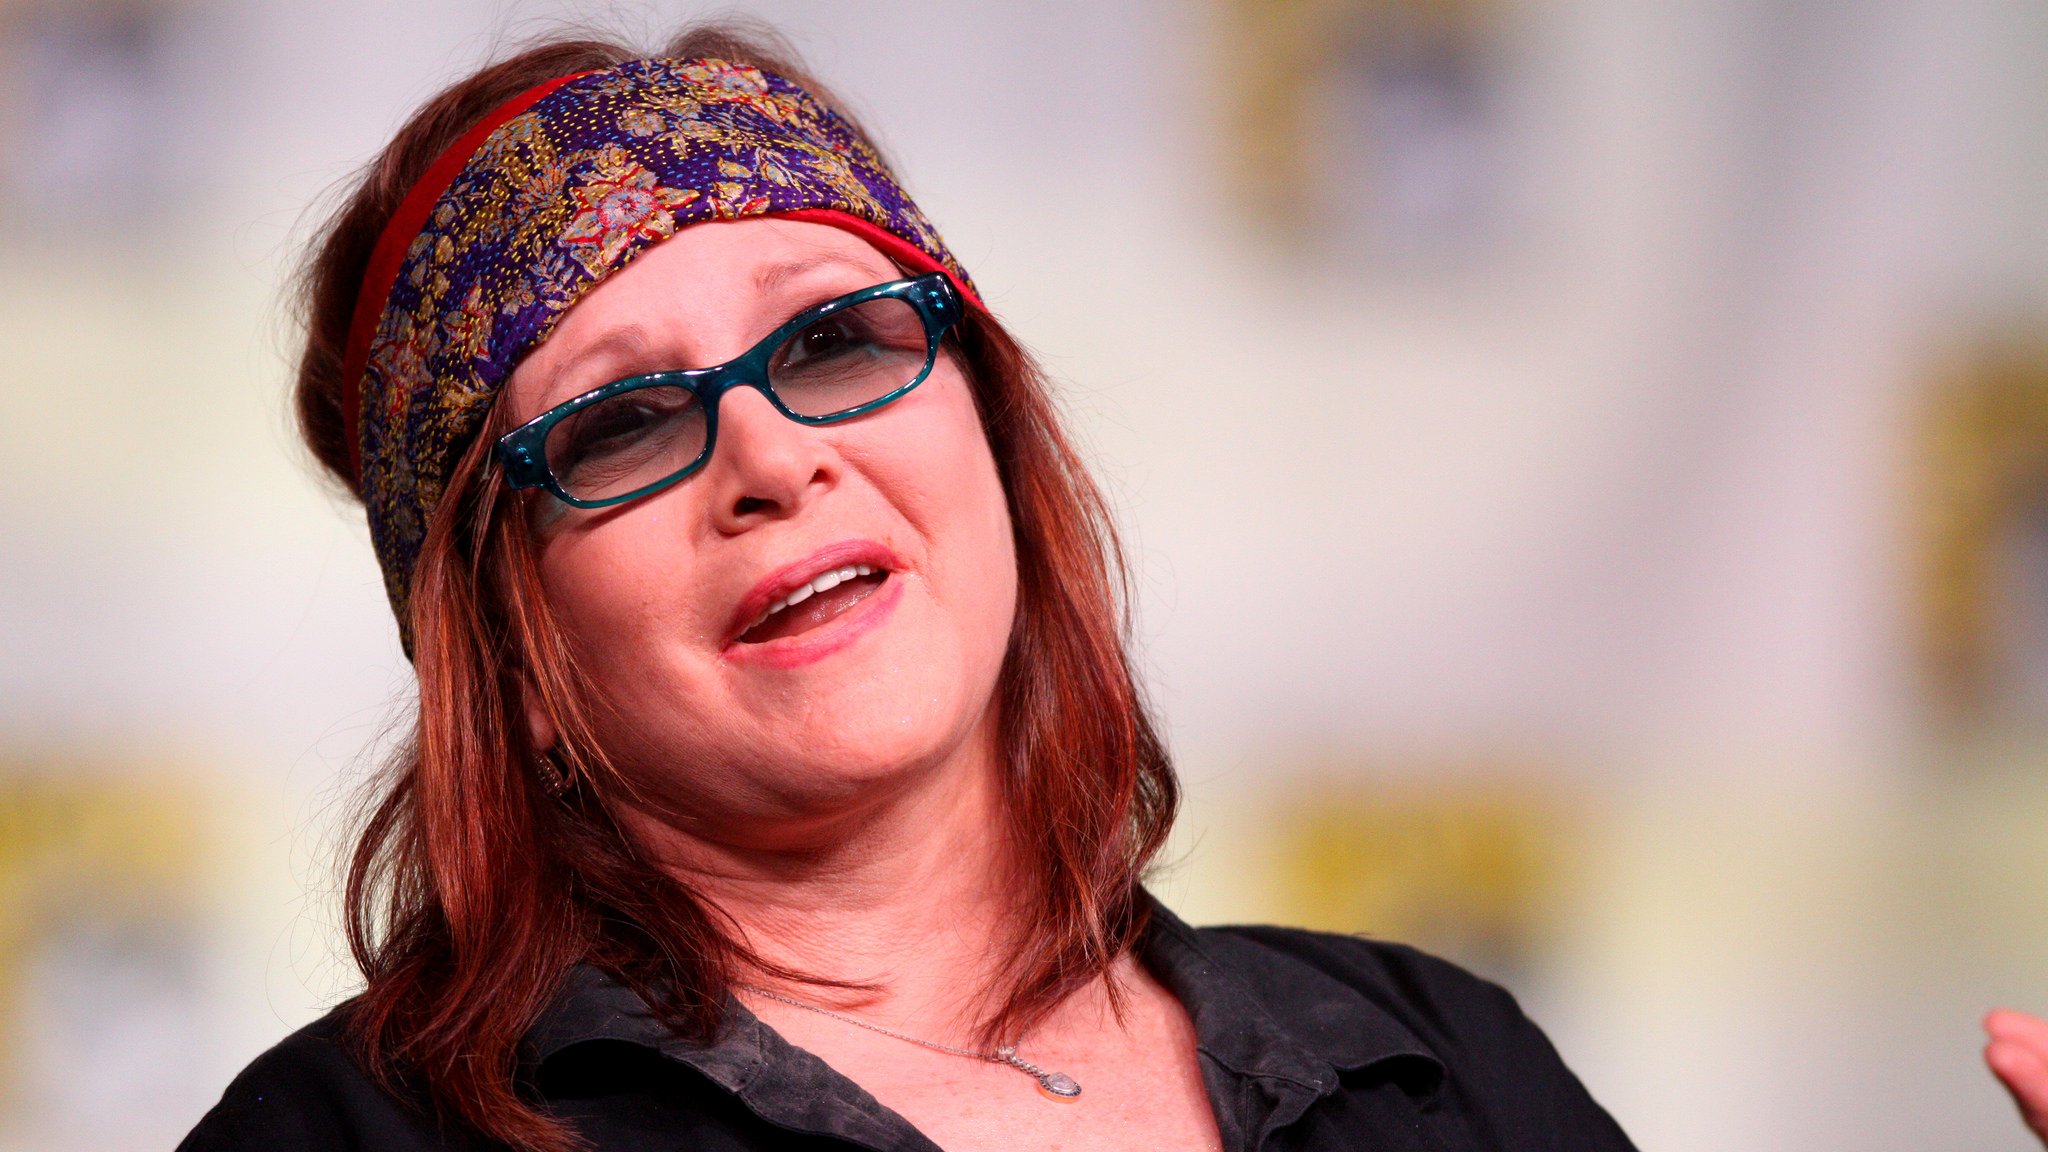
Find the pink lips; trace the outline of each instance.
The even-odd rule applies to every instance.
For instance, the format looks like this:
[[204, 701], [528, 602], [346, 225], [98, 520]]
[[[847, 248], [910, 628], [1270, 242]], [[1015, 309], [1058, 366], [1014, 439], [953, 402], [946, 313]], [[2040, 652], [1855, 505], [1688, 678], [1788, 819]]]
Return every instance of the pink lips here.
[[[759, 581], [738, 603], [728, 625], [722, 654], [728, 658], [783, 667], [807, 663], [839, 649], [880, 622], [900, 599], [902, 562], [889, 548], [875, 541], [858, 539], [836, 543], [780, 568]], [[800, 634], [759, 643], [739, 643], [739, 639], [762, 615], [769, 606], [824, 572], [857, 564], [884, 570], [890, 574], [879, 589], [834, 619]]]

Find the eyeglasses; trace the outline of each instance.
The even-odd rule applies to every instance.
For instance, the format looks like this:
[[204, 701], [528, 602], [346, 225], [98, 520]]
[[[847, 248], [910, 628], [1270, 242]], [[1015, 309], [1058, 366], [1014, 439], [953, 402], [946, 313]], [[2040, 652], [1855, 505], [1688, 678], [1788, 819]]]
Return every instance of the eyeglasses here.
[[929, 376], [943, 335], [962, 317], [961, 298], [944, 273], [935, 272], [859, 290], [799, 312], [739, 357], [716, 366], [639, 375], [617, 380], [564, 402], [498, 439], [496, 448], [511, 488], [543, 487], [568, 504], [582, 508], [606, 507], [653, 494], [689, 476], [710, 458], [716, 439], [719, 400], [734, 387], [755, 387], [788, 419], [811, 426], [853, 419], [902, 397]]

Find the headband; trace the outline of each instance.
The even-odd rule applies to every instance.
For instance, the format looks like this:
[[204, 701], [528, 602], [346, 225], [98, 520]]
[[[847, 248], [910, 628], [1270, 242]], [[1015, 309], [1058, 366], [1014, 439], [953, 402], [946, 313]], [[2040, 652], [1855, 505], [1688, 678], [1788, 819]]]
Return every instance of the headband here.
[[586, 292], [651, 246], [691, 223], [771, 215], [828, 224], [855, 233], [913, 272], [945, 271], [969, 302], [982, 307], [970, 279], [872, 147], [830, 108], [779, 75], [717, 60], [640, 60], [549, 81], [503, 104], [439, 157], [400, 205], [373, 250], [343, 351], [343, 421], [373, 543], [406, 649], [412, 651], [408, 594], [425, 531], [455, 463], [482, 426], [498, 391], [518, 363]]

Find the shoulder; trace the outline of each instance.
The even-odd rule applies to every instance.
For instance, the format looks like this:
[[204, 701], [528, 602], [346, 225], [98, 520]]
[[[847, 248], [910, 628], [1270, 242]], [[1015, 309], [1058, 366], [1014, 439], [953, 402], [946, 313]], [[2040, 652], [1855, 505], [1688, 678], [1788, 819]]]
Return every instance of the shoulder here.
[[1331, 981], [1363, 998], [1418, 1040], [1443, 1070], [1442, 1088], [1473, 1125], [1504, 1147], [1632, 1148], [1622, 1130], [1596, 1101], [1508, 990], [1455, 964], [1409, 946], [1361, 937], [1264, 926], [1232, 926], [1194, 930], [1195, 937], [1218, 964], [1237, 970], [1277, 1018], [1300, 1020], [1321, 1012], [1304, 1012], [1306, 998], [1327, 994]]
[[179, 1146], [179, 1152], [238, 1152], [284, 1148], [314, 1152], [372, 1147], [398, 1152], [481, 1147], [435, 1123], [418, 1103], [396, 1097], [375, 1082], [351, 1056], [344, 1038], [343, 1006], [289, 1036], [251, 1062], [228, 1086], [222, 1097]]

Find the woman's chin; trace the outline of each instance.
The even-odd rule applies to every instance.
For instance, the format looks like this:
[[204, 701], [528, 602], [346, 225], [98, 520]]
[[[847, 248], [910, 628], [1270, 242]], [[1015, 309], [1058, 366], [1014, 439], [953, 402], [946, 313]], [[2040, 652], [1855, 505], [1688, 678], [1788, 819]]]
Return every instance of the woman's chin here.
[[713, 797], [699, 791], [703, 782], [684, 779], [660, 782], [647, 791], [666, 796], [670, 811], [648, 811], [647, 816], [690, 839], [702, 839], [747, 851], [819, 853], [886, 827], [902, 827], [902, 822], [877, 818], [893, 807], [909, 812], [927, 812], [950, 805], [944, 798], [970, 790], [977, 758], [958, 755], [958, 746], [906, 734], [849, 748], [862, 734], [842, 732], [833, 748], [789, 746], [780, 758], [771, 753], [732, 774]]
[[971, 733], [934, 715], [904, 709], [857, 711], [829, 708], [788, 737], [790, 762], [803, 765], [804, 778], [838, 783], [850, 787], [887, 786], [920, 778], [953, 762], [967, 759], [960, 754]]

